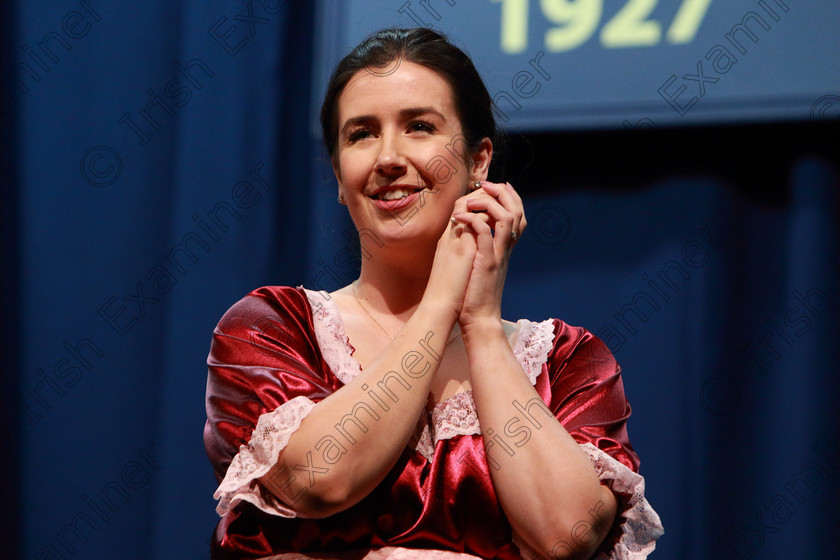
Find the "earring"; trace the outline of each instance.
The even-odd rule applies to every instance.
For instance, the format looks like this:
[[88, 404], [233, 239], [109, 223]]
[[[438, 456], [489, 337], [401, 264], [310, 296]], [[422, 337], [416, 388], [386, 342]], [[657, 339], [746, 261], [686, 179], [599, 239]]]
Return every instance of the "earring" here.
[[342, 205], [346, 204], [345, 203], [343, 196], [344, 195], [339, 194], [337, 198], [337, 202]]
[[476, 190], [480, 188], [481, 188], [481, 182], [480, 180], [476, 180], [474, 183], [474, 189], [472, 190]]

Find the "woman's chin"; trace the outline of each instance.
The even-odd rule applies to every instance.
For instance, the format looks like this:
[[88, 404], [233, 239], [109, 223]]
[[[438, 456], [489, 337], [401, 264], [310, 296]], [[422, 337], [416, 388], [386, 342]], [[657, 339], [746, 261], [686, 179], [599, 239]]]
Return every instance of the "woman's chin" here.
[[366, 247], [371, 246], [373, 250], [390, 249], [398, 248], [402, 251], [410, 251], [415, 254], [426, 250], [434, 252], [445, 227], [440, 228], [426, 220], [422, 219], [419, 214], [409, 215], [404, 218], [396, 217], [389, 217], [374, 224], [368, 224], [359, 229], [361, 238], [367, 238]]

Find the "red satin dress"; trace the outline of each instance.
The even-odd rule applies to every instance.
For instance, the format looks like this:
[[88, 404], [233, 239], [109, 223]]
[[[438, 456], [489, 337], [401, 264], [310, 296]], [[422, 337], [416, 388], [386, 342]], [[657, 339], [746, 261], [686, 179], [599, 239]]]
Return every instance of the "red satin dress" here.
[[[256, 481], [267, 472], [306, 413], [359, 372], [337, 308], [326, 293], [290, 287], [262, 287], [231, 306], [214, 331], [210, 353], [206, 403], [205, 448], [221, 484], [215, 495], [222, 517], [213, 536], [213, 559], [254, 558], [489, 558], [507, 560], [538, 557], [535, 552], [517, 539], [497, 499], [490, 475], [492, 456], [504, 447], [514, 450], [526, 431], [539, 422], [534, 408], [523, 410], [514, 434], [506, 433], [496, 449], [485, 450], [470, 391], [453, 396], [419, 418], [416, 434], [386, 478], [362, 502], [322, 520], [298, 517], [292, 508], [293, 495], [280, 502]], [[518, 360], [545, 404], [590, 457], [603, 483], [609, 485], [620, 502], [615, 524], [599, 550], [598, 558], [646, 558], [662, 531], [660, 521], [643, 496], [644, 480], [637, 473], [640, 462], [629, 441], [625, 425], [630, 413], [617, 363], [603, 342], [589, 332], [554, 319], [537, 323], [521, 320], [512, 344]], [[329, 460], [340, 460], [340, 448], [352, 444], [350, 433], [335, 433], [322, 449]], [[356, 414], [359, 421], [374, 421], [385, 400], [382, 392], [372, 394], [364, 413]]]

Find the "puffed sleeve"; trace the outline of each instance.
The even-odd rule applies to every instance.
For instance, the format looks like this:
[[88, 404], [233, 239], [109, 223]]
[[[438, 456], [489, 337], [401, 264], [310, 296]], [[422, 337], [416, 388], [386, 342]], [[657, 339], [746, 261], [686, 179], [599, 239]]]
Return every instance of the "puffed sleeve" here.
[[221, 515], [228, 513], [240, 502], [248, 502], [266, 513], [290, 517], [296, 514], [259, 485], [257, 479], [267, 473], [291, 435], [316, 403], [336, 391], [340, 383], [331, 372], [320, 351], [313, 331], [311, 306], [303, 290], [285, 287], [266, 287], [256, 290], [232, 306], [223, 316], [214, 330], [208, 361], [208, 376], [206, 396], [207, 419], [204, 431], [205, 448], [220, 484], [214, 496], [219, 500], [217, 511]]
[[588, 455], [602, 483], [610, 487], [618, 499], [618, 512], [615, 525], [605, 540], [597, 558], [628, 559], [636, 560], [646, 558], [655, 547], [655, 540], [664, 533], [659, 517], [644, 497], [644, 478], [638, 474], [640, 461], [629, 440], [626, 426], [631, 410], [624, 393], [620, 367], [606, 345], [594, 335], [584, 329], [567, 325], [561, 321], [554, 320], [554, 341], [544, 366], [546, 375], [538, 376], [536, 387], [554, 415]]

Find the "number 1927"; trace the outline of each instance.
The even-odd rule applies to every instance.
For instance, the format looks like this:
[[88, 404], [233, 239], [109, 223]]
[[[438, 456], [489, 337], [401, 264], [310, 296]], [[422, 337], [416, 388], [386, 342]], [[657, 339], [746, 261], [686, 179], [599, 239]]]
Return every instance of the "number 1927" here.
[[[551, 52], [569, 51], [583, 44], [593, 36], [602, 18], [604, 0], [539, 0], [541, 12], [554, 26], [545, 32], [545, 49]], [[662, 39], [662, 23], [648, 18], [660, 0], [626, 0], [623, 6], [601, 27], [600, 42], [606, 48], [643, 47], [657, 45]], [[525, 51], [528, 41], [528, 25], [530, 0], [490, 0], [501, 5], [501, 47], [503, 52], [513, 54]], [[667, 42], [674, 44], [682, 44], [692, 42], [707, 12], [712, 0], [683, 0], [666, 34]]]

